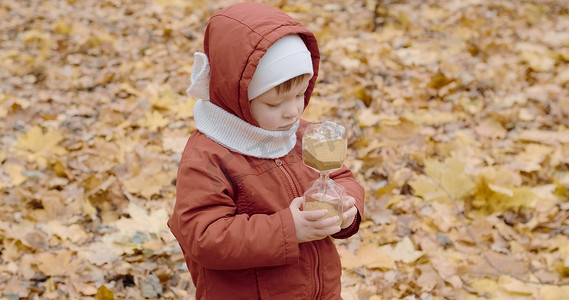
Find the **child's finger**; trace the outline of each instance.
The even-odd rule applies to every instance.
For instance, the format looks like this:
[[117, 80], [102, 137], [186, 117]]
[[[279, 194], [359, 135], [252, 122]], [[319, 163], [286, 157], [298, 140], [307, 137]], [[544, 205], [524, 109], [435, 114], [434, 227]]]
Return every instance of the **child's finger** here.
[[343, 217], [343, 221], [341, 225], [341, 228], [346, 228], [350, 226], [352, 224], [355, 217], [357, 213], [357, 209], [354, 205], [352, 208], [345, 212], [344, 211]]
[[339, 222], [339, 216], [331, 216], [333, 217], [329, 217], [317, 220], [312, 223], [313, 227], [316, 228], [323, 229], [331, 227], [337, 225]]
[[352, 206], [349, 210], [343, 213], [343, 217], [344, 219], [348, 219], [352, 218], [356, 215], [357, 211], [357, 208], [354, 206]]
[[324, 209], [323, 210], [319, 210], [303, 211], [303, 217], [308, 221], [316, 221], [322, 218], [326, 215], [328, 211]]
[[328, 203], [334, 202], [335, 199], [338, 199], [333, 197], [333, 196], [322, 193], [316, 193], [311, 196], [311, 197], [321, 202], [330, 202]]
[[291, 207], [292, 207], [296, 208], [300, 210], [300, 209], [302, 206], [303, 198], [299, 197], [298, 198], [294, 198], [291, 203], [290, 206]]
[[344, 208], [350, 208], [354, 206], [356, 202], [356, 200], [352, 197], [351, 196], [347, 196], [344, 201]]

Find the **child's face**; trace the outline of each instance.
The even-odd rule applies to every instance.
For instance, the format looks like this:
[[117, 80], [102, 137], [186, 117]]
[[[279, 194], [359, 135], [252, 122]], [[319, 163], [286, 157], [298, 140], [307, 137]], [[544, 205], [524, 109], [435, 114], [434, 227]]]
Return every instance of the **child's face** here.
[[304, 108], [304, 94], [309, 84], [310, 76], [305, 76], [301, 83], [292, 87], [288, 92], [278, 94], [275, 86], [273, 88], [251, 100], [250, 105], [253, 116], [261, 128], [268, 130], [278, 131], [282, 131], [290, 129], [300, 117]]

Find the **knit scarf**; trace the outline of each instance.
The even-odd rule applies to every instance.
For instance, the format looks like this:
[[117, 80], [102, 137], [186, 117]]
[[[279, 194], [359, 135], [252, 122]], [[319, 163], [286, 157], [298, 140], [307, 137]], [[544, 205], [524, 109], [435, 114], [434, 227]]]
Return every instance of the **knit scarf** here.
[[207, 57], [204, 53], [196, 52], [194, 62], [191, 78], [191, 85], [186, 92], [190, 95], [199, 98], [194, 107], [194, 118], [197, 130], [203, 133], [209, 138], [219, 144], [235, 152], [245, 155], [259, 158], [272, 159], [284, 156], [290, 152], [296, 144], [296, 132], [299, 126], [299, 120], [291, 129], [284, 131], [276, 131], [268, 130], [252, 125], [209, 101], [209, 63]]

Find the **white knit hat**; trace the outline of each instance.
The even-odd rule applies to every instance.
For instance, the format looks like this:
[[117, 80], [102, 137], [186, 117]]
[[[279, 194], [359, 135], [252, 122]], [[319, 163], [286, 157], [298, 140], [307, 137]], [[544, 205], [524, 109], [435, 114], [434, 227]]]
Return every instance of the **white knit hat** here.
[[260, 95], [274, 87], [290, 79], [300, 75], [307, 74], [313, 75], [313, 68], [311, 55], [301, 38], [297, 35], [288, 35], [278, 40], [271, 46], [260, 60], [256, 70], [248, 87], [248, 98], [250, 100]]

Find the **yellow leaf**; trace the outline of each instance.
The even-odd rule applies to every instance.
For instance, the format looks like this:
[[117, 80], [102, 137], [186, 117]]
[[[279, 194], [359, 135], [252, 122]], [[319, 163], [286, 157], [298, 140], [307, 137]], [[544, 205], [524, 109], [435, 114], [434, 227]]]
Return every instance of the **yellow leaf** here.
[[146, 110], [145, 115], [146, 118], [142, 120], [139, 124], [144, 127], [148, 128], [153, 131], [155, 131], [165, 126], [169, 123], [169, 120], [163, 116], [160, 112], [156, 111], [151, 112], [147, 111]]
[[72, 31], [72, 25], [68, 22], [64, 20], [58, 20], [55, 24], [55, 30], [61, 34], [67, 35], [71, 33]]
[[67, 239], [76, 244], [80, 244], [86, 240], [90, 235], [84, 231], [78, 224], [66, 225], [62, 224], [61, 222], [56, 220], [52, 220], [44, 224], [43, 230], [51, 236], [56, 235], [60, 237], [63, 240]]
[[473, 202], [474, 206], [479, 207], [483, 206], [487, 208], [491, 211], [503, 211], [511, 209], [516, 209], [522, 207], [532, 207], [535, 200], [535, 195], [531, 188], [527, 187], [520, 187], [518, 188], [512, 188], [511, 191], [513, 192], [512, 196], [502, 193], [493, 193], [493, 192], [489, 194], [477, 193]]
[[110, 290], [104, 285], [101, 285], [98, 289], [96, 294], [95, 295], [95, 299], [98, 300], [113, 300], [114, 298], [114, 293]]
[[303, 119], [312, 122], [316, 122], [320, 121], [321, 117], [328, 114], [332, 107], [331, 102], [314, 97], [312, 97], [309, 104], [304, 111], [302, 115]]
[[[114, 222], [114, 226], [119, 230], [111, 234], [107, 234], [101, 239], [106, 247], [119, 255], [123, 253], [132, 253], [134, 249], [139, 248], [141, 243], [153, 237], [158, 239], [163, 233], [168, 232], [167, 222], [168, 218], [168, 214], [164, 208], [154, 209], [148, 214], [146, 209], [131, 202], [128, 207], [129, 218], [123, 217]], [[143, 238], [137, 241], [136, 237]]]
[[541, 165], [547, 157], [553, 150], [552, 148], [544, 145], [532, 144], [526, 145], [525, 151], [515, 156], [515, 158], [511, 165], [514, 169], [523, 171], [528, 172], [537, 171], [542, 169]]
[[532, 207], [535, 199], [535, 194], [530, 187], [520, 187], [514, 189], [514, 196], [507, 199], [509, 201], [503, 201], [504, 206], [506, 209], [522, 207]]
[[509, 276], [500, 276], [498, 282], [499, 285], [505, 290], [512, 294], [521, 295], [528, 295], [526, 296], [532, 295], [536, 290], [535, 285], [526, 283], [513, 278]]
[[84, 199], [83, 202], [83, 212], [88, 215], [93, 215], [97, 214], [97, 210], [96, 209], [88, 199]]
[[6, 172], [9, 176], [11, 179], [11, 186], [17, 186], [21, 184], [25, 181], [27, 177], [23, 176], [21, 172], [25, 169], [20, 165], [12, 164], [6, 164], [5, 167]]
[[149, 98], [148, 100], [153, 107], [159, 109], [174, 109], [177, 103], [177, 100], [180, 96], [172, 90], [169, 85], [166, 84], [161, 86], [153, 89], [158, 89], [153, 94], [155, 95]]
[[372, 108], [365, 108], [358, 116], [359, 121], [361, 127], [365, 127], [377, 125], [381, 120], [382, 118], [380, 114], [374, 113]]
[[419, 258], [425, 254], [421, 251], [415, 250], [414, 246], [412, 242], [408, 236], [406, 236], [394, 247], [389, 245], [381, 246], [380, 251], [387, 254], [395, 261], [401, 261], [405, 263], [410, 263], [415, 261]]
[[172, 179], [168, 173], [162, 171], [154, 173], [144, 172], [124, 182], [125, 186], [130, 193], [134, 193], [139, 194], [147, 199], [151, 199], [152, 195], [159, 194], [163, 186], [167, 186], [171, 184]]
[[30, 153], [29, 158], [30, 159], [39, 163], [40, 165], [45, 166], [47, 161], [47, 156], [52, 153], [61, 155], [66, 153], [66, 150], [58, 145], [63, 139], [63, 135], [58, 131], [47, 131], [45, 134], [40, 126], [35, 126], [23, 134], [18, 136], [16, 145], [14, 146], [18, 149], [26, 151]]
[[547, 285], [541, 287], [536, 298], [536, 299], [545, 300], [565, 300], [567, 299], [567, 295], [569, 295], [569, 286], [557, 286]]
[[343, 247], [339, 247], [339, 251], [342, 261], [342, 266], [347, 269], [351, 269], [361, 267], [366, 267], [369, 269], [395, 269], [395, 264], [392, 258], [387, 254], [381, 251], [380, 248], [371, 243], [362, 243], [356, 252], [356, 256]]
[[443, 201], [448, 198], [447, 195], [443, 189], [431, 179], [425, 176], [421, 175], [417, 178], [409, 183], [412, 188], [413, 188], [414, 192], [413, 194], [417, 196], [422, 198], [427, 201]]
[[438, 183], [452, 196], [457, 199], [460, 199], [470, 193], [474, 189], [475, 185], [471, 177], [465, 173], [465, 164], [457, 155], [453, 155], [443, 163], [430, 159], [425, 160], [425, 173]]
[[32, 153], [37, 153], [49, 151], [50, 149], [55, 148], [60, 141], [63, 140], [63, 135], [58, 131], [49, 131], [44, 134], [41, 127], [35, 126], [23, 134], [18, 137], [18, 146], [20, 149], [28, 151]]
[[524, 141], [528, 141], [546, 144], [552, 145], [556, 145], [560, 143], [569, 143], [569, 130], [552, 131], [544, 130], [539, 130], [531, 129], [529, 130], [525, 130], [519, 133], [517, 139]]
[[458, 118], [464, 115], [457, 112], [452, 113], [448, 112], [433, 111], [423, 110], [419, 110], [417, 111], [408, 111], [404, 113], [404, 117], [409, 120], [417, 124], [426, 125], [434, 125], [455, 122]]
[[305, 13], [309, 11], [310, 11], [310, 7], [305, 5], [299, 4], [297, 5], [290, 6], [292, 5], [286, 5], [281, 8], [284, 12], [289, 13]]
[[497, 281], [491, 279], [485, 278], [481, 278], [483, 279], [477, 279], [471, 282], [470, 281], [470, 286], [476, 291], [480, 294], [486, 294], [489, 296], [494, 296], [499, 289], [499, 287]]
[[175, 108], [175, 107], [177, 103], [175, 99], [170, 97], [164, 96], [160, 96], [162, 97], [153, 97], [148, 99], [149, 103], [155, 108], [160, 109], [168, 109]]
[[551, 58], [546, 55], [539, 53], [524, 51], [521, 55], [521, 60], [529, 65], [532, 70], [536, 72], [544, 72], [551, 71], [555, 66], [555, 59]]
[[359, 84], [358, 84], [352, 89], [351, 94], [346, 95], [347, 97], [351, 96], [361, 100], [362, 101], [367, 105], [369, 105], [373, 100], [372, 96], [370, 94], [363, 85]]
[[49, 56], [52, 42], [51, 37], [48, 33], [42, 32], [35, 30], [29, 30], [31, 31], [26, 31], [20, 34], [20, 39], [26, 44], [34, 45], [38, 46], [40, 56], [38, 58], [43, 59]]
[[478, 179], [484, 178], [485, 181], [490, 185], [504, 187], [509, 187], [520, 186], [522, 183], [522, 179], [519, 172], [510, 170], [505, 168], [490, 167], [482, 169], [479, 173]]
[[176, 105], [174, 108], [175, 113], [176, 111], [176, 116], [178, 119], [182, 119], [186, 118], [193, 117], [193, 110], [194, 106], [198, 99], [196, 98], [190, 97], [185, 101]]
[[450, 83], [454, 81], [454, 79], [446, 77], [445, 74], [439, 71], [439, 72], [432, 77], [431, 76], [431, 81], [429, 82], [428, 87], [435, 89], [439, 89]]
[[513, 197], [514, 193], [513, 193], [512, 189], [507, 188], [500, 186], [492, 184], [488, 184], [488, 188], [494, 192], [496, 193], [500, 193], [510, 197]]

